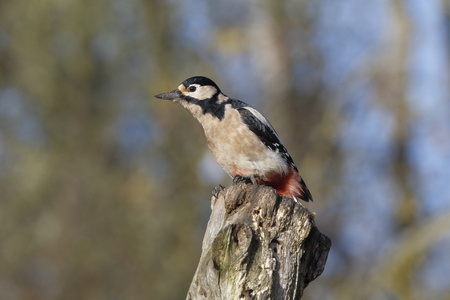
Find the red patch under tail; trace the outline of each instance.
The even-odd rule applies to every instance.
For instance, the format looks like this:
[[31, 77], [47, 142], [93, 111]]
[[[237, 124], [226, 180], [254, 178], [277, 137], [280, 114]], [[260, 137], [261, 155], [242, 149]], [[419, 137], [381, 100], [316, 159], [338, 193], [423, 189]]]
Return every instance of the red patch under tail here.
[[277, 191], [281, 196], [285, 196], [291, 198], [299, 198], [307, 202], [309, 201], [313, 201], [311, 194], [302, 178], [296, 170], [291, 168], [287, 174], [281, 174], [273, 172], [266, 175], [267, 180], [257, 179], [259, 184], [270, 186], [277, 190]]
[[[299, 198], [306, 202], [313, 201], [312, 196], [308, 188], [296, 169], [290, 168], [288, 174], [282, 174], [274, 172], [271, 172], [265, 175], [266, 180], [264, 180], [260, 177], [256, 177], [258, 184], [263, 185], [269, 186], [277, 190], [279, 195], [288, 197], [296, 200]], [[244, 176], [248, 176], [253, 175], [242, 172], [239, 168], [234, 168], [233, 176], [238, 175]], [[260, 175], [258, 174], [252, 174], [255, 175]]]

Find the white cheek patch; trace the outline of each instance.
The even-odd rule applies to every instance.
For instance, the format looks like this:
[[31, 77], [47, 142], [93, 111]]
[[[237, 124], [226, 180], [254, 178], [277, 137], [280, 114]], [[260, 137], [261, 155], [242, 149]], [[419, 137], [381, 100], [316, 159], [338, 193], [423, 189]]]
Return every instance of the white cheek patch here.
[[189, 92], [189, 89], [186, 90], [188, 91], [184, 94], [188, 96], [189, 96], [198, 100], [203, 100], [208, 99], [215, 95], [217, 93], [217, 89], [215, 87], [211, 86], [204, 86], [194, 85], [198, 87], [197, 88], [195, 92]]

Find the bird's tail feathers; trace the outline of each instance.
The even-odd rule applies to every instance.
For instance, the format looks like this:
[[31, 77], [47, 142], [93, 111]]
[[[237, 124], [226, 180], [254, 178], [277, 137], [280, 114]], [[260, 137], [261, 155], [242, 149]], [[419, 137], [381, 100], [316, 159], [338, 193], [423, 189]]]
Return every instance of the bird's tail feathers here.
[[313, 201], [312, 196], [304, 181], [299, 174], [297, 170], [290, 168], [288, 173], [281, 175], [277, 173], [273, 173], [265, 176], [267, 178], [264, 180], [260, 179], [258, 184], [262, 184], [270, 186], [277, 190], [280, 195], [292, 198], [297, 201], [298, 198], [303, 200], [306, 202]]

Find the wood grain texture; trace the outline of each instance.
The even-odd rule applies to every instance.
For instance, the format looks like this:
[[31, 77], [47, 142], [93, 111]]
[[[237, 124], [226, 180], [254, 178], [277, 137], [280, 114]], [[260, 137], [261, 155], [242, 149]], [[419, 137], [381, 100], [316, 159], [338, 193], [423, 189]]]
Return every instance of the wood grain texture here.
[[201, 257], [186, 299], [300, 299], [306, 285], [320, 275], [324, 269], [331, 242], [329, 238], [319, 232], [309, 211], [300, 204], [288, 198], [279, 196], [271, 187], [241, 183], [226, 188], [212, 198], [212, 211], [203, 241]]

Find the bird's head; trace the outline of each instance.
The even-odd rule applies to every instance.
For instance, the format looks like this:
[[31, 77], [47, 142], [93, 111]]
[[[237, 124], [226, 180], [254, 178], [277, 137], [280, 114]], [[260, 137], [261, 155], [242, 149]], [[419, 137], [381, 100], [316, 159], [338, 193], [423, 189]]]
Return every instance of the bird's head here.
[[221, 92], [218, 86], [210, 79], [206, 77], [200, 76], [196, 76], [188, 79], [182, 82], [178, 87], [178, 88], [172, 91], [156, 95], [155, 97], [160, 99], [171, 100], [175, 102], [179, 102], [180, 100], [184, 100], [188, 102], [199, 101], [212, 100], [222, 93]]
[[225, 111], [225, 105], [229, 102], [229, 98], [222, 93], [219, 88], [211, 79], [201, 76], [195, 76], [183, 81], [178, 87], [178, 88], [170, 92], [160, 94], [155, 96], [156, 98], [168, 100], [179, 103], [193, 115], [198, 120], [202, 123], [204, 117], [210, 115], [220, 120], [223, 118]]

